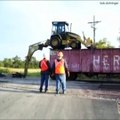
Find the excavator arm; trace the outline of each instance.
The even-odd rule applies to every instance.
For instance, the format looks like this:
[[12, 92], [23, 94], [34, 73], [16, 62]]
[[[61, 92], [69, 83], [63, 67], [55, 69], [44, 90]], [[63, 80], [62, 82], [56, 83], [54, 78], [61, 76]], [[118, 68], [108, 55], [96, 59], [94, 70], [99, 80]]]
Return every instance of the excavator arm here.
[[[83, 36], [83, 40], [80, 40], [83, 45], [88, 48], [93, 48], [91, 47], [95, 48], [93, 41], [89, 38], [86, 38], [84, 34], [84, 32], [82, 32]], [[80, 37], [79, 39], [81, 39]]]
[[69, 38], [68, 38], [70, 42], [71, 39], [70, 38], [73, 38], [77, 40], [76, 43], [78, 42], [78, 41], [82, 44], [87, 48], [93, 48], [94, 47], [94, 43], [93, 42], [91, 38], [90, 40], [90, 37], [86, 38], [84, 34], [84, 32], [82, 32], [83, 34], [83, 39], [81, 38], [82, 37], [77, 34], [69, 32], [67, 32], [69, 37]]
[[25, 78], [27, 74], [28, 73], [28, 69], [29, 63], [34, 52], [38, 50], [42, 50], [44, 46], [45, 47], [48, 47], [49, 45], [49, 38], [45, 43], [41, 42], [36, 43], [29, 46], [28, 54], [27, 54], [25, 62], [24, 73]]

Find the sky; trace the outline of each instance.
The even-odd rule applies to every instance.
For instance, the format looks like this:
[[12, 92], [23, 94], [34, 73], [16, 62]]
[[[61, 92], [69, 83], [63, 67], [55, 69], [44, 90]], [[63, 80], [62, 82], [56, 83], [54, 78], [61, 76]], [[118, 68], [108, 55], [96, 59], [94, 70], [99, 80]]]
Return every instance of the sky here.
[[[14, 1], [0, 1], [0, 60], [3, 60], [5, 58], [11, 58], [16, 56], [16, 55], [20, 57], [24, 60], [27, 55], [29, 45], [42, 41], [44, 41], [50, 38], [52, 25], [52, 21], [67, 21], [68, 23], [72, 23], [72, 32], [79, 34], [82, 38], [82, 32], [84, 31], [86, 37], [90, 37], [93, 38], [93, 29], [91, 28], [91, 24], [87, 23], [93, 21], [93, 16], [95, 16], [95, 20], [97, 21], [101, 21], [100, 23], [96, 24], [96, 42], [100, 40], [101, 39], [106, 38], [111, 44], [112, 45], [116, 47], [119, 47], [118, 36], [120, 36], [120, 2], [118, 1], [40, 1], [38, 0], [34, 1], [30, 0], [22, 1], [16, 1], [12, 0]], [[33, 56], [40, 60], [44, 52], [45, 53], [49, 56], [49, 49], [43, 49], [43, 51], [36, 51]]]

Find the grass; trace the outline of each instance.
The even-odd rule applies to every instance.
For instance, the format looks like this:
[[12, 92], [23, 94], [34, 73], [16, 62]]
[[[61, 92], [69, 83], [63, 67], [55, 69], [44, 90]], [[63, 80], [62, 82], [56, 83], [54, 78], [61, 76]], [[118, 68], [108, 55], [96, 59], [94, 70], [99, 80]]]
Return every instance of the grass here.
[[[106, 79], [110, 81], [117, 81], [115, 80], [120, 81], [120, 75], [115, 76], [115, 75], [110, 78], [108, 78], [104, 75], [99, 75], [99, 78], [95, 78], [97, 77], [96, 76], [90, 77], [86, 76], [83, 74], [78, 74], [78, 77], [76, 77], [80, 80], [95, 80], [96, 82], [96, 79], [98, 79], [98, 81], [102, 81], [100, 80], [105, 81], [106, 81]], [[11, 74], [18, 72], [23, 74], [24, 72], [24, 68], [14, 68], [0, 67], [0, 73]], [[37, 69], [28, 69], [28, 73], [27, 76], [32, 77], [39, 77], [40, 75], [40, 69], [39, 68]]]
[[[4, 67], [0, 67], [0, 73], [11, 74], [18, 72], [23, 74], [24, 72], [24, 68], [10, 68]], [[36, 76], [40, 76], [40, 69], [28, 69], [28, 76], [32, 76], [30, 77], [34, 76], [32, 77]]]

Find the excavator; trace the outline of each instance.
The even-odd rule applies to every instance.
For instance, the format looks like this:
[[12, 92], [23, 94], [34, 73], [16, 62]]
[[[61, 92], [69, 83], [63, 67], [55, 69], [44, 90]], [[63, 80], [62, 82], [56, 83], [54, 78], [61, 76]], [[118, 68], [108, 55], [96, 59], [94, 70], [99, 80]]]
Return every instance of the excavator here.
[[86, 48], [91, 49], [89, 48], [93, 48], [93, 43], [89, 37], [87, 40], [85, 36], [83, 32], [83, 39], [85, 40], [82, 40], [80, 36], [77, 34], [71, 32], [69, 26], [69, 24], [65, 21], [53, 21], [52, 24], [52, 33], [50, 37], [50, 39], [48, 39], [45, 41], [36, 43], [29, 46], [29, 48], [25, 63], [24, 73], [24, 77], [26, 77], [29, 64], [29, 63], [34, 52], [38, 50], [42, 50], [44, 47], [48, 47], [49, 46], [53, 49], [59, 50], [64, 49], [68, 47], [71, 47], [73, 49], [81, 49], [81, 44], [83, 44]]

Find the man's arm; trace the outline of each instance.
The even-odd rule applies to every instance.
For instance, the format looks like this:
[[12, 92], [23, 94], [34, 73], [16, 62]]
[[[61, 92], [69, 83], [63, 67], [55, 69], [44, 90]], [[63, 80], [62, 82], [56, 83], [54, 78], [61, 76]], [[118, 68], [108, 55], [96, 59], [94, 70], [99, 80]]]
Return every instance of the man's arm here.
[[64, 66], [67, 71], [68, 69], [68, 65], [66, 60], [64, 60]]
[[39, 63], [39, 67], [41, 70], [41, 60]]
[[67, 75], [70, 76], [70, 71], [69, 73], [68, 65], [66, 60], [64, 60], [64, 64], [65, 70]]
[[51, 70], [52, 74], [55, 74], [55, 62], [53, 62], [52, 69]]
[[47, 62], [49, 72], [50, 70], [51, 72], [51, 68], [49, 60]]

